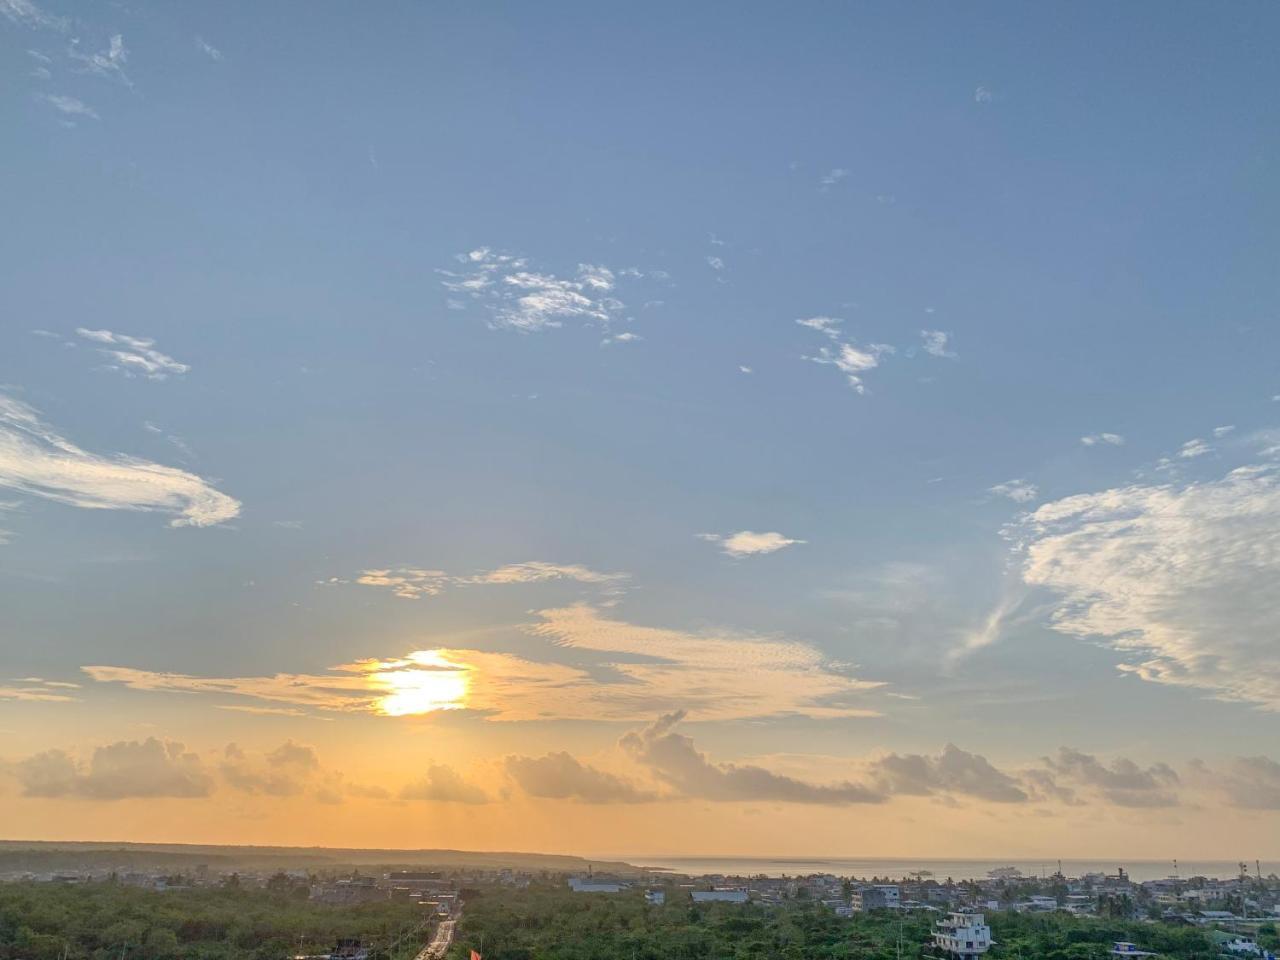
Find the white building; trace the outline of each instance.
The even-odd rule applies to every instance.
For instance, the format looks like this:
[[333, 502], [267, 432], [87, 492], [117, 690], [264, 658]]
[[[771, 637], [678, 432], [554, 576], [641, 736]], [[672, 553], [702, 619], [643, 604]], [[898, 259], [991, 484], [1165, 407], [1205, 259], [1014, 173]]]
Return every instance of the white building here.
[[985, 922], [985, 916], [980, 913], [962, 912], [952, 913], [936, 923], [933, 938], [933, 945], [936, 949], [960, 960], [975, 960], [987, 952], [992, 944], [990, 928]]
[[1137, 945], [1131, 942], [1120, 941], [1113, 942], [1113, 946], [1109, 952], [1113, 956], [1127, 958], [1137, 958], [1155, 956], [1155, 953], [1140, 950]]

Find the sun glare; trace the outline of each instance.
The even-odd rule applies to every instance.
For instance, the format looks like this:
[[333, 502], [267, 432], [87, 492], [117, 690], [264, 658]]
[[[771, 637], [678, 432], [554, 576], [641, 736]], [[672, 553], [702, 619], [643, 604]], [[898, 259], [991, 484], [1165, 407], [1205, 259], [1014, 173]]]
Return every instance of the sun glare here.
[[377, 688], [388, 693], [378, 701], [378, 711], [387, 716], [419, 715], [442, 710], [459, 709], [464, 707], [470, 684], [470, 668], [448, 661], [439, 651], [417, 651], [390, 669], [382, 669], [370, 674], [370, 681]]

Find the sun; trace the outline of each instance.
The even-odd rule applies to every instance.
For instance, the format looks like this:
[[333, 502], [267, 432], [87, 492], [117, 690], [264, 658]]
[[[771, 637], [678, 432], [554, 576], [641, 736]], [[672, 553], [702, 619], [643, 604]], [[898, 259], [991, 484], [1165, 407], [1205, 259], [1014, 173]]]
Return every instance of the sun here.
[[465, 706], [471, 680], [469, 667], [449, 661], [440, 650], [413, 652], [392, 669], [379, 670], [370, 674], [370, 681], [376, 688], [388, 691], [377, 703], [377, 711], [387, 716], [405, 716], [425, 714], [443, 710], [459, 709]]

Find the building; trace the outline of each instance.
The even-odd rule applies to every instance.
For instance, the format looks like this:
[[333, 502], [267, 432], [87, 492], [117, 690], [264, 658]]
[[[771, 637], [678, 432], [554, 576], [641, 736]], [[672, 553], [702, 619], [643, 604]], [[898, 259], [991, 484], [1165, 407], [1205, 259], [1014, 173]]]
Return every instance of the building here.
[[568, 882], [571, 890], [577, 893], [618, 893], [625, 889], [627, 885], [619, 881], [606, 880], [590, 878], [571, 877]]
[[368, 960], [368, 950], [359, 939], [339, 939], [329, 955], [329, 960]]
[[660, 888], [647, 890], [645, 895], [647, 903], [660, 906], [665, 904], [665, 890]]
[[975, 960], [985, 954], [992, 944], [990, 928], [985, 922], [985, 917], [982, 913], [960, 912], [952, 912], [945, 918], [936, 923], [933, 938], [933, 947], [948, 956], [964, 960]]
[[1135, 958], [1155, 956], [1155, 953], [1140, 950], [1137, 945], [1131, 942], [1119, 941], [1114, 943], [1109, 953], [1114, 957], [1127, 958], [1131, 957]]
[[694, 903], [715, 902], [746, 903], [750, 897], [746, 889], [731, 888], [706, 891], [692, 891], [691, 896]]
[[864, 912], [876, 909], [897, 909], [901, 906], [900, 889], [897, 885], [873, 885], [854, 889], [851, 896], [851, 905], [854, 912]]

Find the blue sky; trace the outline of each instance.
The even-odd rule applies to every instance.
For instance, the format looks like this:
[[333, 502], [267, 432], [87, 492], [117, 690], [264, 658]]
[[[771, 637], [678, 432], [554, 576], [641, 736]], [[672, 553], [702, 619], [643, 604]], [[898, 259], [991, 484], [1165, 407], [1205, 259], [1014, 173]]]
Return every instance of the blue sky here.
[[[183, 742], [197, 759], [227, 743], [300, 742], [348, 770], [431, 730], [422, 758], [500, 793], [492, 758], [554, 746], [663, 798], [627, 815], [635, 850], [651, 845], [644, 811], [708, 798], [618, 738], [676, 709], [712, 764], [752, 762], [804, 785], [861, 776], [884, 794], [959, 804], [979, 820], [994, 799], [943, 781], [894, 787], [874, 757], [914, 756], [942, 771], [947, 740], [1002, 769], [1043, 815], [1076, 816], [1030, 786], [1045, 770], [1124, 829], [1125, 807], [1160, 807], [1182, 831], [1208, 797], [1280, 797], [1280, 767], [1234, 768], [1235, 757], [1274, 753], [1280, 681], [1270, 586], [1279, 572], [1277, 232], [1275, 9], [1268, 4], [703, 6], [495, 5], [79, 5], [0, 0], [0, 118], [5, 130], [0, 449], [1, 756], [10, 757], [14, 821], [43, 836], [50, 798], [93, 806], [94, 752], [126, 744]], [[396, 720], [364, 706], [290, 700], [249, 681], [438, 649], [460, 651], [474, 696]], [[1118, 803], [1094, 767], [1039, 760], [1063, 747], [1081, 751], [1116, 778], [1136, 762], [1140, 792]], [[81, 778], [36, 801], [29, 766], [54, 752]], [[520, 818], [495, 802], [462, 832], [480, 845]], [[137, 798], [138, 836], [177, 792]], [[748, 852], [746, 829], [714, 838], [723, 851]], [[630, 667], [653, 655], [665, 666], [640, 678]], [[521, 801], [590, 803], [569, 791]]]

